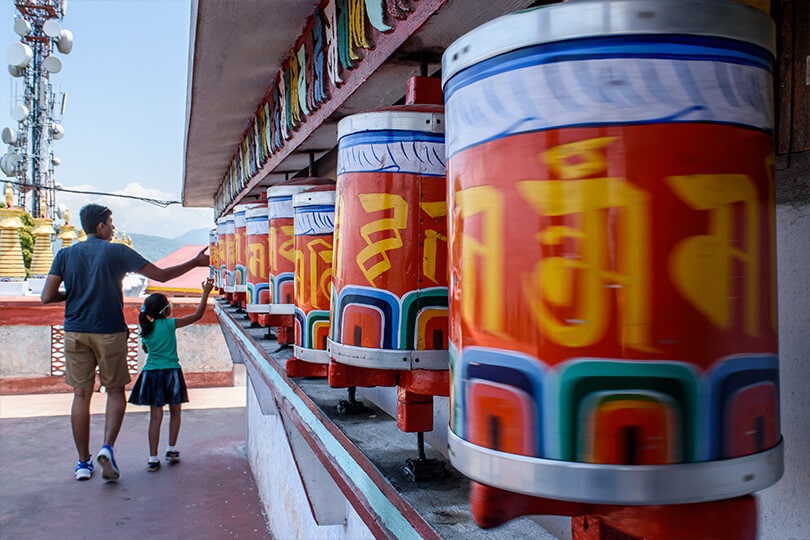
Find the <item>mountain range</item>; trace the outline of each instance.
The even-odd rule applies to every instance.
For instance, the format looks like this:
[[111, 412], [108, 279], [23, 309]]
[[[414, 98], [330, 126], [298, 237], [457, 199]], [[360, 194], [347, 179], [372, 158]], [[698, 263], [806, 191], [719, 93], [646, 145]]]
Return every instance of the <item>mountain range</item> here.
[[209, 242], [209, 229], [195, 229], [175, 238], [167, 238], [158, 236], [138, 234], [126, 234], [132, 239], [132, 247], [147, 259], [154, 262], [166, 256], [180, 248], [187, 245], [207, 245]]

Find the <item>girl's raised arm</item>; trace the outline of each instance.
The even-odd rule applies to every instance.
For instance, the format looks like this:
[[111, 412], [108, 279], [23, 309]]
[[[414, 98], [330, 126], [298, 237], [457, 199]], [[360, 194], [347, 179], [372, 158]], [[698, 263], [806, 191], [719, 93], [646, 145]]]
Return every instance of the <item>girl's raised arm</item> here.
[[202, 284], [202, 294], [199, 305], [194, 313], [184, 317], [175, 318], [175, 327], [180, 328], [195, 323], [201, 319], [205, 312], [208, 296], [213, 287], [213, 278], [209, 277]]

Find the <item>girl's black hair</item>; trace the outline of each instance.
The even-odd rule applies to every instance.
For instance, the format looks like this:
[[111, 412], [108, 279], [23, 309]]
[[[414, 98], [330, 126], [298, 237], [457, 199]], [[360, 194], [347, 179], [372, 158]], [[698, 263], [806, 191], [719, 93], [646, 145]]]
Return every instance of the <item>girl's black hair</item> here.
[[[146, 317], [150, 317], [154, 320], [166, 317], [166, 308], [169, 304], [169, 300], [164, 294], [158, 293], [154, 293], [145, 299], [139, 315], [140, 333], [141, 337], [146, 337], [150, 335], [154, 329], [154, 323]], [[148, 352], [144, 343], [143, 347], [145, 352]]]

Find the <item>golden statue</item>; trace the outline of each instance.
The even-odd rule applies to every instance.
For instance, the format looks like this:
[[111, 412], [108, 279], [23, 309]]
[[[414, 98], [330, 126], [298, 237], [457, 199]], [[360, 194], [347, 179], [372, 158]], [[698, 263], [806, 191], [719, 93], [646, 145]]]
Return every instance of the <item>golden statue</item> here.
[[13, 191], [11, 183], [10, 182], [6, 184], [5, 192], [5, 196], [6, 208], [12, 208], [13, 195]]

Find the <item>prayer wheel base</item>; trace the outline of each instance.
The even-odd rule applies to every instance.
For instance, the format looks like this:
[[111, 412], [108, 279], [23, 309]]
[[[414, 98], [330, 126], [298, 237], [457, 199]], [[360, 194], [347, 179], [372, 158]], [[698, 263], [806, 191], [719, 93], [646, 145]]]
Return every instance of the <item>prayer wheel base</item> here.
[[319, 364], [308, 362], [294, 358], [291, 358], [287, 360], [285, 367], [287, 375], [290, 377], [327, 377], [328, 373], [328, 364]]
[[383, 386], [386, 387], [392, 387], [397, 385], [397, 371], [366, 368], [362, 368], [331, 361], [329, 365], [328, 375], [329, 379], [329, 386], [338, 388]]
[[260, 313], [257, 318], [259, 325], [266, 328], [271, 327], [288, 328], [293, 328], [294, 320], [294, 315], [284, 315]]
[[604, 505], [561, 501], [514, 493], [472, 481], [470, 499], [472, 517], [481, 528], [495, 527], [517, 517], [528, 515], [555, 515], [572, 516], [572, 540], [601, 540], [610, 538], [626, 540], [641, 538], [652, 540], [675, 540], [687, 538], [710, 538], [718, 540], [754, 540], [757, 535], [757, 507], [755, 498], [750, 495], [726, 500], [674, 505], [636, 506]]

